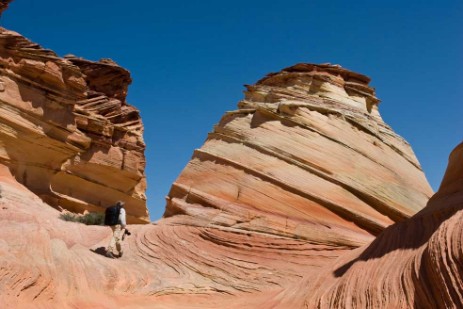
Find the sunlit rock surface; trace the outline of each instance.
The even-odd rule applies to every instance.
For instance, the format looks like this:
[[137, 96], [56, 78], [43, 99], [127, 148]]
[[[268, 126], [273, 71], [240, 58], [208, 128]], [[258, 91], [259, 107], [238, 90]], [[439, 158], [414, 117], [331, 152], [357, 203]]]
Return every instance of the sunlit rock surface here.
[[[450, 155], [449, 164], [443, 181], [439, 190], [430, 200], [425, 208], [408, 220], [396, 224], [388, 228], [371, 243], [340, 257], [337, 261], [322, 271], [314, 278], [306, 277], [298, 286], [305, 286], [310, 293], [306, 293], [304, 301], [296, 302], [295, 306], [304, 306], [308, 308], [463, 308], [463, 251], [462, 247], [463, 227], [463, 144], [460, 144]], [[294, 301], [286, 297], [290, 304]]]
[[[17, 34], [3, 29], [0, 33], [0, 249], [0, 308], [385, 308], [463, 308], [463, 252], [461, 247], [463, 235], [463, 143], [452, 152], [447, 171], [439, 191], [428, 201], [432, 192], [409, 145], [380, 119], [377, 99], [367, 77], [333, 65], [299, 64], [268, 76], [248, 88], [236, 111], [225, 115], [174, 183], [168, 196], [165, 217], [153, 225], [128, 225], [132, 233], [124, 242], [124, 255], [119, 259], [106, 258], [103, 251], [110, 239], [109, 227], [88, 226], [59, 219], [60, 212], [48, 205], [65, 207], [72, 210], [103, 210], [106, 195], [128, 200], [130, 218], [135, 222], [147, 220], [144, 191], [142, 124], [137, 110], [124, 102], [130, 78], [127, 72], [110, 61], [92, 62], [70, 56], [62, 58], [33, 44]], [[82, 194], [88, 189], [96, 195]]]
[[132, 234], [124, 244], [125, 255], [116, 261], [101, 255], [111, 236], [107, 228], [66, 222], [58, 219], [59, 212], [44, 204], [38, 197], [16, 181], [5, 167], [0, 168], [0, 222], [0, 303], [7, 308], [134, 308], [416, 308], [459, 308], [463, 306], [463, 272], [461, 243], [463, 227], [463, 189], [462, 185], [463, 165], [463, 143], [451, 153], [448, 170], [441, 187], [425, 208], [409, 219], [392, 225], [370, 243], [356, 249], [341, 251], [320, 243], [318, 258], [313, 255], [314, 244], [306, 240], [217, 226], [195, 226], [176, 222], [173, 218], [161, 220], [157, 225], [130, 225]]
[[91, 211], [100, 211], [120, 198], [126, 202], [130, 223], [149, 222], [145, 196], [146, 184], [144, 172], [145, 164], [143, 135], [143, 127], [138, 110], [125, 102], [127, 88], [131, 81], [129, 72], [109, 60], [103, 59], [96, 63], [71, 56], [63, 58], [29, 41], [15, 32], [0, 28], [0, 164], [6, 165], [17, 180], [49, 204], [76, 212]]
[[378, 101], [367, 77], [333, 65], [298, 64], [268, 76], [251, 86], [246, 86], [245, 99], [238, 103], [239, 110], [227, 113], [215, 127], [203, 146], [195, 151], [192, 159], [172, 186], [165, 215], [179, 217], [197, 222], [294, 238], [337, 246], [355, 247], [369, 241], [391, 223], [403, 220], [424, 207], [432, 192], [408, 143], [383, 122], [378, 111]]

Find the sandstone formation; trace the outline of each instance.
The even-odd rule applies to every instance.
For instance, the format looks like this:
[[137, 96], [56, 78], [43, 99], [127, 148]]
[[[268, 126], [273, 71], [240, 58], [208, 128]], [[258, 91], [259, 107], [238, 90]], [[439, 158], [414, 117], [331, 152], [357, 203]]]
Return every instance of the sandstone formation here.
[[71, 56], [63, 58], [29, 41], [17, 33], [0, 28], [0, 164], [7, 166], [18, 182], [24, 185], [50, 205], [77, 212], [102, 210], [119, 199], [126, 200], [130, 223], [149, 222], [145, 196], [146, 184], [144, 172], [145, 166], [143, 132], [143, 127], [138, 110], [125, 102], [127, 88], [131, 81], [129, 72], [109, 60], [103, 59], [96, 63]]
[[307, 278], [301, 282], [313, 293], [306, 293], [305, 306], [311, 308], [463, 308], [463, 180], [463, 142], [451, 153], [448, 167], [440, 189], [430, 200], [426, 207], [408, 220], [391, 226], [371, 243], [340, 258], [327, 269], [319, 273], [317, 278]]
[[132, 235], [125, 239], [123, 257], [115, 260], [104, 257], [104, 248], [109, 242], [111, 231], [106, 227], [60, 221], [57, 205], [75, 211], [102, 209], [114, 195], [128, 202], [131, 222], [144, 222], [148, 218], [144, 201], [144, 163], [141, 119], [136, 109], [124, 102], [130, 77], [127, 71], [108, 60], [93, 62], [70, 56], [62, 59], [13, 32], [0, 29], [0, 308], [379, 308], [463, 308], [463, 143], [451, 153], [447, 171], [439, 191], [428, 201], [432, 192], [409, 145], [381, 120], [377, 100], [367, 77], [333, 65], [298, 64], [266, 77], [248, 88], [236, 111], [226, 114], [174, 183], [169, 194], [164, 218], [155, 224], [129, 225]]
[[310, 255], [314, 245], [310, 241], [217, 226], [203, 227], [185, 224], [172, 218], [162, 220], [156, 225], [131, 226], [133, 234], [124, 245], [127, 253], [119, 260], [110, 260], [98, 254], [109, 239], [109, 232], [103, 227], [64, 222], [57, 218], [58, 212], [46, 205], [12, 177], [7, 168], [0, 168], [1, 197], [0, 202], [0, 304], [7, 308], [273, 308], [459, 308], [463, 306], [463, 253], [461, 245], [463, 226], [463, 160], [463, 143], [452, 152], [447, 172], [441, 187], [425, 208], [411, 218], [390, 226], [372, 242], [354, 250], [330, 250], [329, 246], [321, 244], [318, 259]]
[[203, 146], [194, 152], [193, 158], [173, 185], [168, 198], [166, 217], [183, 215], [208, 224], [224, 226], [309, 240], [316, 243], [329, 241], [337, 246], [355, 247], [367, 242], [389, 225], [409, 217], [424, 206], [432, 193], [417, 160], [408, 144], [383, 122], [378, 111], [378, 103], [367, 77], [333, 65], [298, 64], [266, 77], [247, 89], [237, 111], [228, 112], [214, 129]]

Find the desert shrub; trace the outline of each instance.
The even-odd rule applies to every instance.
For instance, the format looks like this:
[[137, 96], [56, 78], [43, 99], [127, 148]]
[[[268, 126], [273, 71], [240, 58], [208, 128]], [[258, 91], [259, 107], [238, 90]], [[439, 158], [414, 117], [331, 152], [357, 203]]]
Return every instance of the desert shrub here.
[[104, 223], [104, 214], [101, 213], [91, 212], [81, 216], [81, 220], [80, 222], [85, 224], [88, 225], [103, 225]]
[[65, 221], [68, 221], [77, 222], [77, 215], [69, 212], [65, 212], [60, 214], [60, 218]]
[[80, 215], [68, 212], [67, 212], [60, 214], [60, 218], [65, 221], [69, 221], [82, 223], [88, 225], [103, 225], [104, 223], [104, 214], [100, 213], [91, 212], [83, 215]]

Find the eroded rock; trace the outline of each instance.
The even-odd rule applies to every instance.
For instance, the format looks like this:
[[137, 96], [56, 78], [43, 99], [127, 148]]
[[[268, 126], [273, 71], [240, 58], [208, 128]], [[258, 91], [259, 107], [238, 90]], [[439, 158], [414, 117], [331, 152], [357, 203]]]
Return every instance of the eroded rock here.
[[237, 111], [226, 113], [173, 185], [169, 194], [164, 218], [155, 224], [129, 226], [132, 233], [124, 242], [124, 256], [116, 260], [103, 256], [111, 235], [108, 227], [90, 226], [60, 220], [58, 211], [45, 203], [76, 211], [99, 210], [114, 197], [126, 200], [131, 222], [146, 222], [143, 128], [138, 111], [124, 101], [131, 75], [111, 61], [92, 62], [72, 56], [61, 58], [13, 32], [2, 29], [0, 33], [0, 264], [0, 304], [6, 308], [405, 308], [463, 308], [463, 277], [461, 241], [463, 230], [462, 143], [452, 152], [447, 171], [439, 191], [427, 202], [432, 192], [409, 145], [381, 120], [376, 97], [367, 77], [333, 65], [299, 64], [269, 75], [248, 89]]
[[74, 57], [61, 58], [51, 51], [45, 49], [14, 32], [0, 28], [0, 163], [8, 167], [17, 180], [54, 207], [61, 207], [75, 212], [92, 211], [102, 212], [104, 208], [118, 200], [126, 201], [129, 223], [149, 222], [145, 193], [146, 188], [143, 126], [138, 110], [125, 102], [127, 88], [131, 81], [129, 72], [108, 60], [93, 62]]
[[372, 88], [368, 86], [369, 78], [334, 65], [297, 64], [280, 72], [271, 74], [246, 89], [245, 99], [238, 103], [239, 110], [226, 113], [200, 149], [195, 150], [193, 158], [173, 185], [169, 195], [165, 217], [183, 215], [206, 221], [211, 224], [325, 242], [329, 239], [345, 246], [358, 246], [378, 234], [390, 224], [407, 218], [422, 208], [433, 193], [409, 144], [384, 123], [378, 111], [378, 101]]

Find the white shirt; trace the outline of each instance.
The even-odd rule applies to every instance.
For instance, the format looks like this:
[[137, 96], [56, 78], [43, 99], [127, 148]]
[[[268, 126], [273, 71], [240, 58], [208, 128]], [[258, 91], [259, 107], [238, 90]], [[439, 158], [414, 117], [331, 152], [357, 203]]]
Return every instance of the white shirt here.
[[126, 212], [124, 208], [122, 208], [120, 209], [119, 220], [120, 225], [121, 223], [122, 228], [125, 228], [126, 224]]

